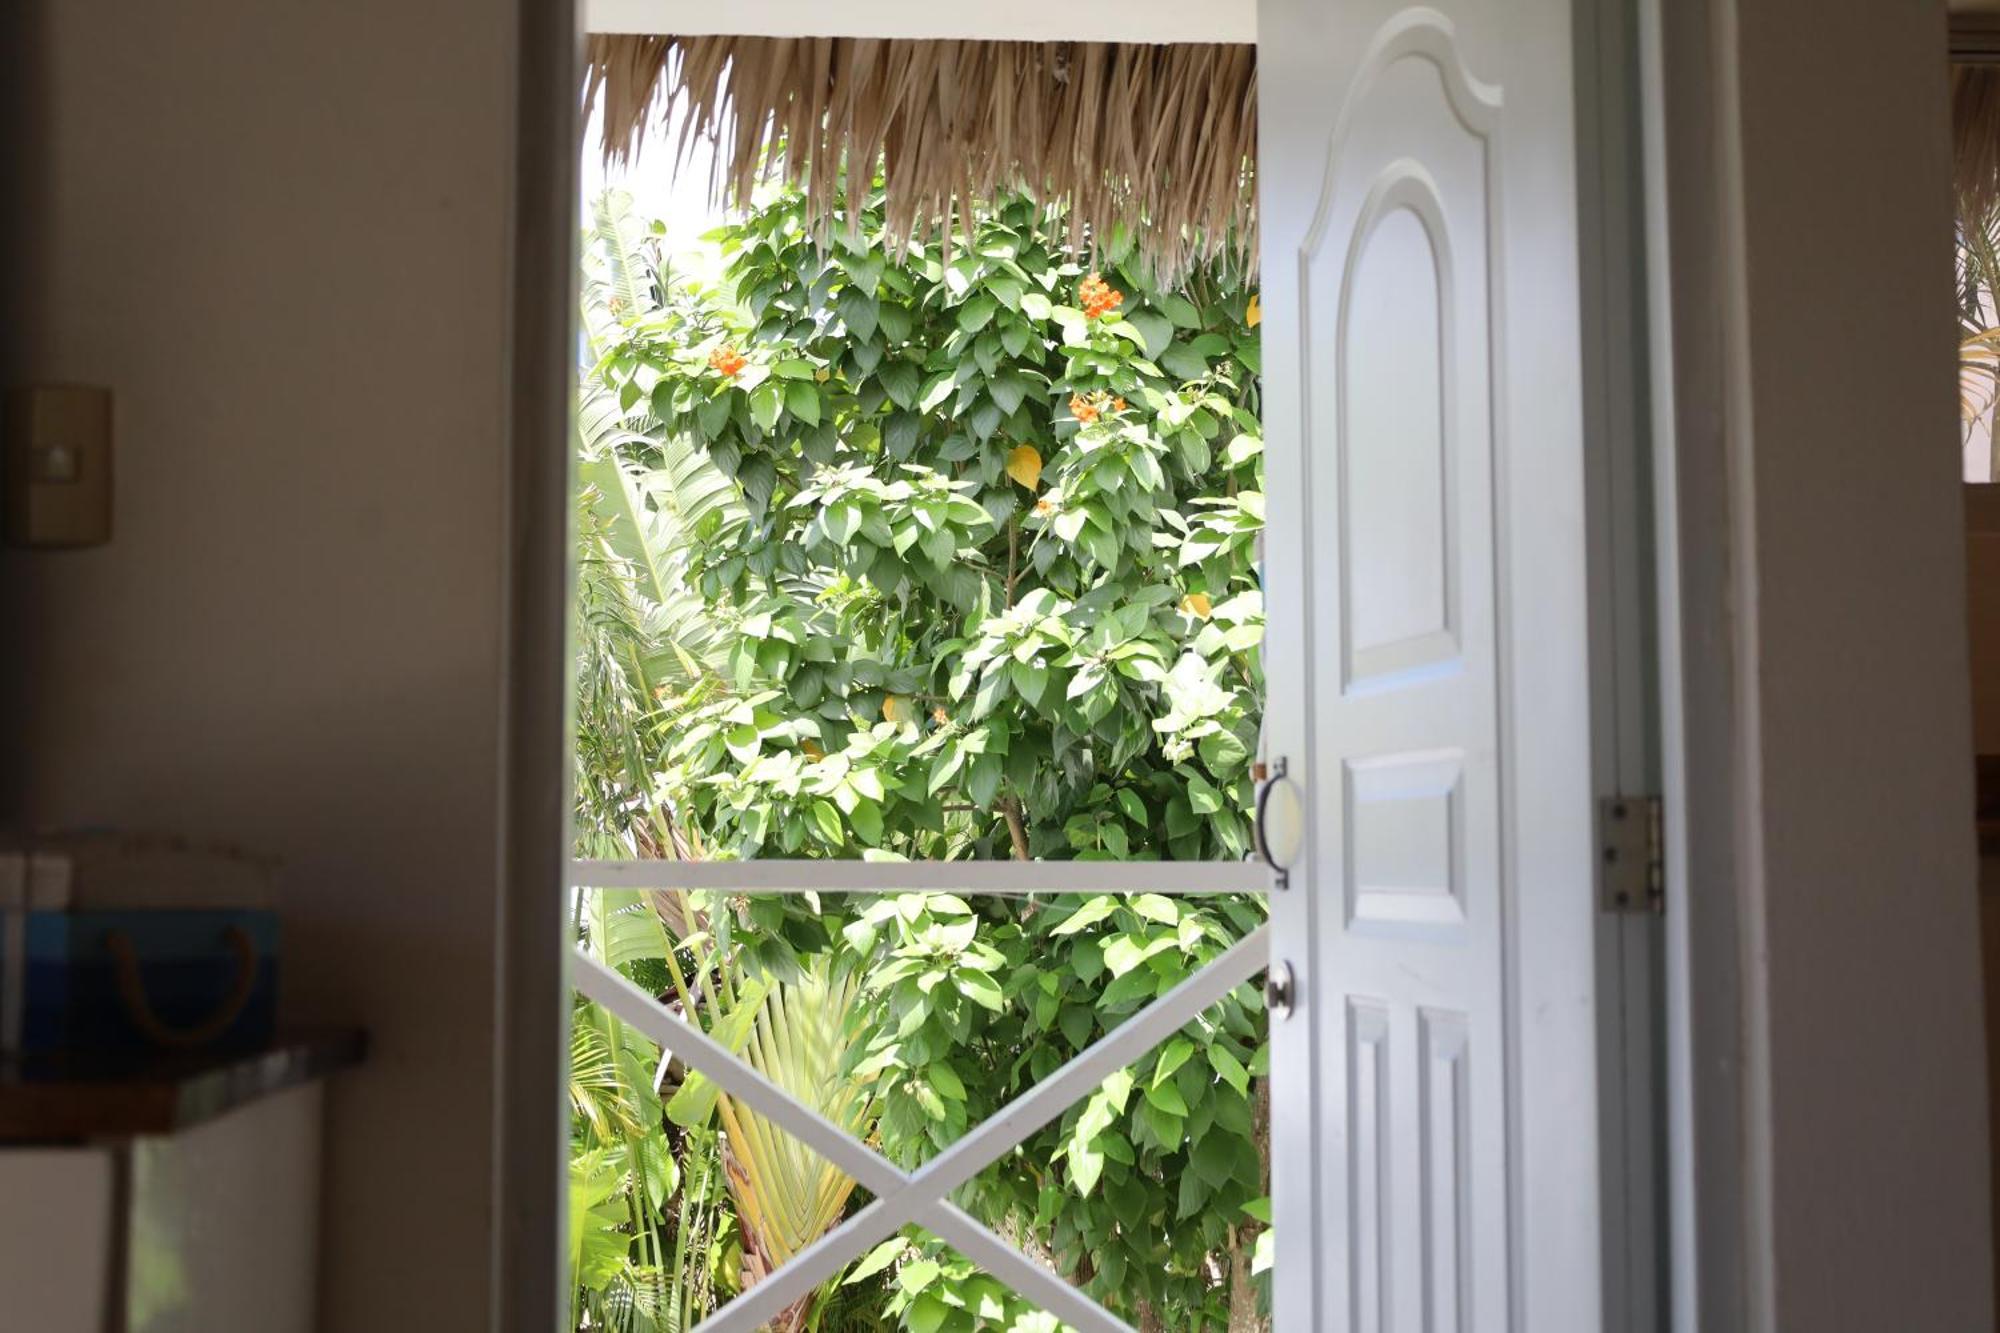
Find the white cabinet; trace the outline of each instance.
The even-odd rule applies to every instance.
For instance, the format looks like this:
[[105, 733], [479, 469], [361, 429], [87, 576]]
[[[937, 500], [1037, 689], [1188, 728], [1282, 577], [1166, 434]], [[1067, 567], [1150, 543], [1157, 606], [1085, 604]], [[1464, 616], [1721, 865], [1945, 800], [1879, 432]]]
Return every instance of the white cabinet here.
[[209, 1067], [187, 1061], [169, 1073], [140, 1078], [34, 1079], [0, 1084], [0, 1313], [0, 1327], [58, 1333], [306, 1333], [314, 1326], [323, 1074], [359, 1049], [351, 1042], [304, 1044]]

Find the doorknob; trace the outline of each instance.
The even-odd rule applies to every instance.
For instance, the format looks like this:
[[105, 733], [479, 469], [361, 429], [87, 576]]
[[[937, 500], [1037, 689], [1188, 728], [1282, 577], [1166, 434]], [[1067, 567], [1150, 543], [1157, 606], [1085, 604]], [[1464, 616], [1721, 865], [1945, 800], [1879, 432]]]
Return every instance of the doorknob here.
[[1295, 978], [1290, 964], [1281, 960], [1273, 960], [1266, 973], [1265, 990], [1266, 1009], [1271, 1019], [1280, 1021], [1290, 1016], [1296, 1000]]

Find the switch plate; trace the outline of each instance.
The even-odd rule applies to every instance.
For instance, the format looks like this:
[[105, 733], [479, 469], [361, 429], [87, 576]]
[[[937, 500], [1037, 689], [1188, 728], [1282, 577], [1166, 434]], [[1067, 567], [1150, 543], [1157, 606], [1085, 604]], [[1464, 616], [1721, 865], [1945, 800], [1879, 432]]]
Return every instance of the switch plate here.
[[104, 544], [110, 540], [112, 507], [112, 397], [109, 388], [43, 385], [10, 390], [5, 403], [5, 533], [9, 545], [34, 548], [83, 547]]

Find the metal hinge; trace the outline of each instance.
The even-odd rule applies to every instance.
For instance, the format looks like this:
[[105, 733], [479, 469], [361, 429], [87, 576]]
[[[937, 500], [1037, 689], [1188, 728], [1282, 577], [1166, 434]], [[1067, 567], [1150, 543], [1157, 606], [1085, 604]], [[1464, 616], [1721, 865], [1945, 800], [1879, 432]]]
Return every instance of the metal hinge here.
[[1665, 881], [1662, 801], [1656, 796], [1616, 796], [1600, 799], [1598, 829], [1603, 910], [1617, 913], [1663, 913]]

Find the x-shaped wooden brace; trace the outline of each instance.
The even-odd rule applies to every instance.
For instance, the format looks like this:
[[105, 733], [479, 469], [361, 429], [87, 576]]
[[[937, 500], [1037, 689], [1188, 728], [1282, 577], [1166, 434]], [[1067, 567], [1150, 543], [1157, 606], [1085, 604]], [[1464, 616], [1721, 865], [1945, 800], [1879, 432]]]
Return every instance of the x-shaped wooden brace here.
[[751, 1333], [878, 1243], [911, 1223], [919, 1224], [1041, 1308], [1083, 1333], [1133, 1333], [1131, 1327], [950, 1202], [948, 1196], [1102, 1083], [1106, 1077], [1137, 1059], [1267, 966], [1269, 926], [1264, 924], [913, 1172], [906, 1172], [776, 1086], [690, 1022], [681, 1020], [614, 970], [580, 953], [574, 961], [576, 987], [788, 1132], [867, 1188], [874, 1199], [699, 1326], [695, 1333]]

